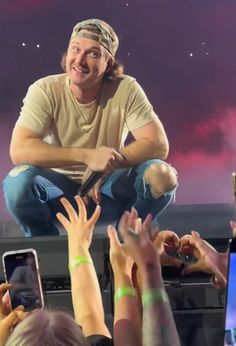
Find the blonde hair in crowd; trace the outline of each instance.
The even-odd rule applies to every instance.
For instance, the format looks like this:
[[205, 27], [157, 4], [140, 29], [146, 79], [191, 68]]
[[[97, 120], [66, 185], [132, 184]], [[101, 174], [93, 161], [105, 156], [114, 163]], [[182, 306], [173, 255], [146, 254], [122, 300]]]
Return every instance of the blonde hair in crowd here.
[[61, 311], [38, 310], [33, 312], [17, 325], [8, 339], [5, 346], [89, 346], [89, 344], [81, 329], [67, 312]]

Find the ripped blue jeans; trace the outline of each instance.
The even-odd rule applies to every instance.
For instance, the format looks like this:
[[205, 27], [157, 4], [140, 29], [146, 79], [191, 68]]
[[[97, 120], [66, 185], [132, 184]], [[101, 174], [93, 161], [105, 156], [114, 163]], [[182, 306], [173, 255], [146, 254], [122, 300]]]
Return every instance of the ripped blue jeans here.
[[[60, 202], [62, 196], [66, 197], [77, 210], [77, 205], [73, 197], [78, 193], [80, 185], [63, 175], [50, 169], [41, 168], [36, 166], [26, 164], [22, 164], [17, 166], [8, 174], [3, 182], [3, 188], [5, 201], [9, 211], [25, 234], [26, 237], [34, 236], [55, 235], [59, 234], [56, 218], [56, 213], [60, 211], [65, 214], [65, 212]], [[136, 208], [140, 217], [143, 219], [150, 212], [153, 217], [153, 223], [157, 223], [157, 217], [167, 206], [171, 201], [175, 194], [176, 186], [158, 198], [154, 198], [151, 194], [149, 185], [145, 184], [144, 177], [144, 172], [152, 163], [164, 162], [159, 160], [149, 160], [137, 166], [127, 169], [119, 169], [112, 173], [104, 182], [101, 188], [101, 215], [98, 223], [106, 224], [118, 221], [125, 210], [130, 210], [132, 206]], [[87, 208], [89, 216], [94, 211], [95, 205], [92, 199]]]

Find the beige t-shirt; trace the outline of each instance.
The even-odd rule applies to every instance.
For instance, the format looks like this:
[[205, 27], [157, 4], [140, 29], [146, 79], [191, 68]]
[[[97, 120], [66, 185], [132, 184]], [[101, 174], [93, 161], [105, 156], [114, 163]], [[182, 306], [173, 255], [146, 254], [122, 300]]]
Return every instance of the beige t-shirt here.
[[[50, 76], [40, 79], [30, 86], [26, 95], [23, 101], [23, 105], [17, 123], [42, 135], [46, 142], [62, 147], [93, 148], [103, 146], [111, 147], [119, 149], [123, 146], [128, 133], [151, 122], [156, 116], [151, 105], [142, 89], [135, 79], [125, 75], [118, 77], [114, 80], [105, 80], [101, 91], [97, 98], [89, 104], [84, 105], [79, 103], [71, 91], [69, 85], [69, 77], [65, 74], [59, 74]], [[80, 183], [85, 169], [84, 163], [73, 167], [58, 168], [54, 167], [53, 169], [64, 174]]]

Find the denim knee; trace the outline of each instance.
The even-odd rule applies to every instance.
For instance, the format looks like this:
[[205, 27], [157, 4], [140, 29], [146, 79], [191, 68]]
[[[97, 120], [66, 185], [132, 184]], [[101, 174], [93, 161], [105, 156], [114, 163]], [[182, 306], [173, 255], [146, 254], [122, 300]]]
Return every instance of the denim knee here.
[[[149, 199], [155, 198], [151, 192], [151, 187], [149, 183], [145, 180], [145, 174], [150, 167], [156, 165], [165, 165], [169, 167], [170, 167], [169, 164], [161, 160], [157, 159], [152, 159], [154, 160], [148, 160], [137, 166], [136, 171], [136, 176], [134, 184], [134, 187], [136, 191], [138, 197], [142, 198]], [[173, 191], [175, 191], [177, 186], [177, 180], [175, 184], [168, 189], [164, 191], [160, 195], [173, 194]], [[173, 168], [173, 172], [176, 174], [175, 170]]]
[[177, 185], [177, 178], [176, 171], [168, 164], [164, 162], [157, 162], [159, 163], [154, 163], [149, 166], [145, 171], [144, 175], [144, 179], [145, 183], [149, 186], [151, 193], [154, 198], [158, 198], [173, 190]]
[[38, 167], [26, 164], [20, 164], [12, 169], [5, 178], [3, 182], [3, 192], [6, 203], [8, 208], [12, 211], [17, 208], [24, 203], [26, 199], [32, 198], [31, 194], [32, 192], [33, 180], [38, 171]]

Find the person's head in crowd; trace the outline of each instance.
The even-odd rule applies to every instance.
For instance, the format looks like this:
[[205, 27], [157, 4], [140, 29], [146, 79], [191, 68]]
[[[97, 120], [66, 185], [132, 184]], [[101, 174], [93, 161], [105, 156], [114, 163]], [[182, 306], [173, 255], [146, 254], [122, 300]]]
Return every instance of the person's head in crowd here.
[[98, 51], [92, 51], [91, 54], [97, 54], [101, 55], [103, 61], [106, 65], [104, 77], [111, 78], [124, 73], [123, 65], [118, 62], [115, 57], [119, 44], [119, 40], [115, 32], [111, 26], [107, 23], [101, 20], [97, 19], [89, 19], [84, 21], [77, 23], [74, 27], [70, 38], [68, 47], [67, 52], [63, 53], [61, 61], [61, 66], [64, 72], [69, 73], [70, 68], [69, 66], [71, 58], [71, 53], [76, 50], [76, 44], [80, 43], [83, 38], [92, 40], [96, 47], [93, 47]]
[[76, 324], [74, 320], [67, 312], [59, 311], [38, 310], [33, 312], [17, 325], [4, 346], [75, 346], [88, 346], [89, 344], [82, 332], [81, 328]]

